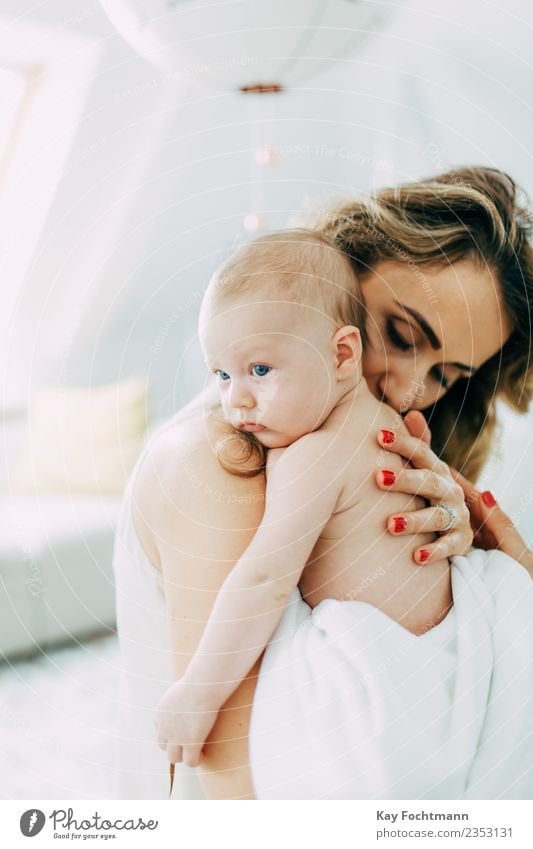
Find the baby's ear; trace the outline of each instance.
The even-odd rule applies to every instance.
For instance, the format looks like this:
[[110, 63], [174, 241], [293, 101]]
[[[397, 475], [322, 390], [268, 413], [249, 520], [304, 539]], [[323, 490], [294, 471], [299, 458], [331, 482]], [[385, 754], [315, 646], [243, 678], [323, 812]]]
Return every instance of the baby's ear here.
[[336, 369], [338, 377], [340, 380], [353, 376], [359, 367], [362, 355], [362, 348], [361, 335], [359, 329], [351, 325], [340, 328], [335, 334], [332, 341], [334, 346], [336, 361]]

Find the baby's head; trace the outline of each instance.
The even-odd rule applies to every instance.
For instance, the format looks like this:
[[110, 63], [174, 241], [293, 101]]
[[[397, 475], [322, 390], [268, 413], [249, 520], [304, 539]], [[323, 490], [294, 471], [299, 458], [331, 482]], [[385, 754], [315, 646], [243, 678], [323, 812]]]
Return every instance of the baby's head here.
[[200, 312], [199, 335], [207, 365], [217, 376], [224, 417], [237, 429], [252, 434], [265, 448], [284, 447], [320, 426], [343, 396], [356, 386], [361, 377], [361, 337], [364, 333], [363, 307], [355, 272], [350, 262], [328, 239], [313, 231], [289, 230], [259, 238], [239, 249], [214, 275], [205, 294]]

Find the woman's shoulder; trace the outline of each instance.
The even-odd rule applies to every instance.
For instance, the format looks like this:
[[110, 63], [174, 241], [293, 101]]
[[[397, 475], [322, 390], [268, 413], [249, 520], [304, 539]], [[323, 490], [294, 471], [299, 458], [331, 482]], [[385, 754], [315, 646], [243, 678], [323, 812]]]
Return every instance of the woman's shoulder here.
[[166, 490], [178, 488], [180, 492], [184, 474], [192, 467], [202, 467], [204, 472], [216, 472], [216, 457], [212, 448], [225, 433], [225, 423], [217, 416], [199, 411], [185, 417], [178, 413], [162, 424], [154, 431], [145, 447], [137, 467], [137, 473], [134, 485], [135, 493], [142, 492], [144, 487], [157, 481]]
[[254, 478], [245, 478], [234, 475], [223, 469], [218, 460], [216, 450], [217, 442], [232, 432], [217, 408], [198, 411], [184, 417], [179, 413], [163, 424], [152, 436], [144, 451], [138, 467], [133, 489], [133, 499], [137, 510], [157, 521], [169, 511], [175, 516], [180, 507], [186, 507], [188, 515], [197, 507], [200, 512], [203, 508], [202, 493], [211, 497], [214, 491], [219, 495], [219, 504], [227, 503], [251, 492], [255, 494], [264, 492], [264, 478], [261, 474]]
[[[228, 432], [228, 425], [218, 416], [207, 415], [203, 412], [183, 418], [178, 415], [166, 423], [153, 434], [138, 465], [132, 492], [132, 507], [134, 522], [139, 539], [149, 559], [156, 568], [161, 569], [161, 547], [163, 543], [173, 551], [178, 550], [185, 542], [193, 550], [201, 544], [204, 550], [208, 545], [221, 548], [227, 541], [218, 538], [232, 530], [237, 536], [247, 533], [247, 529], [256, 529], [263, 515], [265, 483], [263, 474], [250, 478], [237, 477], [224, 470], [218, 461], [214, 447], [217, 440]], [[207, 525], [210, 529], [208, 540], [204, 535]]]

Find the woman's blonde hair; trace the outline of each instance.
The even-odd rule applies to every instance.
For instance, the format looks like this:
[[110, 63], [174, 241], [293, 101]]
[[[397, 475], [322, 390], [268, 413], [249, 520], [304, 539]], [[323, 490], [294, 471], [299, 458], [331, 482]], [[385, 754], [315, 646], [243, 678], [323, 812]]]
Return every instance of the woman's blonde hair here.
[[383, 189], [370, 196], [329, 209], [312, 222], [327, 235], [352, 262], [361, 280], [380, 261], [405, 262], [413, 267], [424, 264], [444, 265], [470, 258], [495, 275], [512, 329], [511, 335], [500, 351], [477, 370], [474, 376], [460, 379], [425, 413], [432, 432], [432, 446], [438, 455], [473, 480], [477, 478], [490, 450], [496, 428], [495, 400], [502, 397], [515, 411], [526, 412], [533, 390], [531, 343], [533, 295], [533, 254], [530, 241], [532, 222], [530, 215], [517, 199], [517, 187], [509, 176], [498, 170], [481, 167], [467, 167], [413, 183]]

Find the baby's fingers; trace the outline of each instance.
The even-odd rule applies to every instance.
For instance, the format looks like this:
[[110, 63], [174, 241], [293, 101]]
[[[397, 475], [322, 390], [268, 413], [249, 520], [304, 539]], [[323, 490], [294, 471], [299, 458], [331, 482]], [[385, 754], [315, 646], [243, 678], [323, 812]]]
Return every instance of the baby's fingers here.
[[167, 749], [167, 755], [169, 763], [181, 763], [183, 760], [183, 747], [180, 745], [176, 745], [168, 744]]
[[191, 767], [195, 767], [199, 765], [201, 759], [202, 747], [201, 745], [187, 745], [183, 747], [183, 761], [187, 766]]

